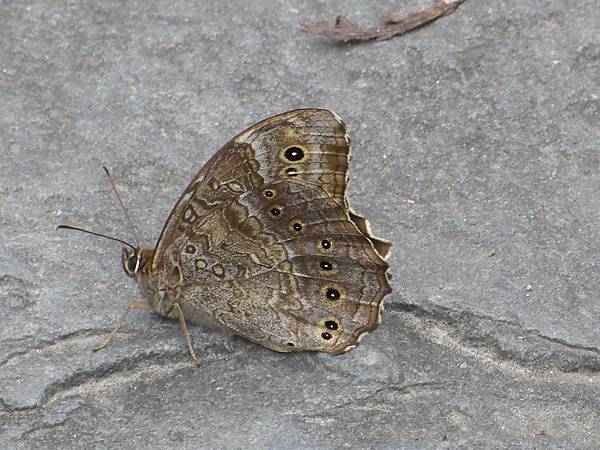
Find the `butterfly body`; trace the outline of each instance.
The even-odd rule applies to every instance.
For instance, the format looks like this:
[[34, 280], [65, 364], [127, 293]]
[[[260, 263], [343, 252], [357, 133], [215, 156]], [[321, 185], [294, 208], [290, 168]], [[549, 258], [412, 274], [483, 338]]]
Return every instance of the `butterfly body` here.
[[334, 113], [320, 109], [301, 109], [278, 115], [250, 127], [220, 149], [197, 174], [179, 199], [166, 223], [155, 250], [126, 251], [123, 262], [126, 273], [136, 278], [150, 307], [165, 317], [178, 318], [179, 309], [187, 322], [218, 326], [278, 352], [309, 350], [339, 353], [355, 346], [363, 335], [379, 326], [383, 298], [390, 290], [385, 259], [392, 245], [371, 235], [367, 221], [349, 209], [346, 194], [347, 175], [350, 145], [345, 126]]

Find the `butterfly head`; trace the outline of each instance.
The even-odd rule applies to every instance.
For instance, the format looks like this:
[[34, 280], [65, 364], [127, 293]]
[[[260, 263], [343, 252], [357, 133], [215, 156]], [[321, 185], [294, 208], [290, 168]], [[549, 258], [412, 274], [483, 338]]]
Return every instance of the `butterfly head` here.
[[153, 251], [148, 249], [144, 249], [140, 247], [135, 248], [123, 247], [122, 254], [122, 265], [125, 272], [129, 277], [134, 278], [142, 274], [146, 274], [148, 272], [150, 265], [149, 263], [152, 259]]

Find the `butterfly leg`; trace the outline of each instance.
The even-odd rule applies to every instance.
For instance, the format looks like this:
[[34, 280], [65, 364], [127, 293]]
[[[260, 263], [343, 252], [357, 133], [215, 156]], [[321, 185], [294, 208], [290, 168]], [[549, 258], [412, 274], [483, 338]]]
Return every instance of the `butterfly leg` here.
[[117, 322], [113, 330], [110, 335], [98, 344], [93, 350], [95, 352], [103, 348], [115, 337], [118, 332], [123, 326], [129, 314], [133, 310], [140, 310], [151, 309], [150, 305], [146, 303], [133, 303], [135, 304], [130, 304], [121, 317]]
[[193, 348], [191, 338], [188, 330], [186, 324], [184, 316], [182, 311], [178, 303], [174, 303], [172, 308], [176, 315], [179, 321], [180, 326], [184, 335], [192, 361], [198, 366], [200, 366], [202, 361], [197, 357]]

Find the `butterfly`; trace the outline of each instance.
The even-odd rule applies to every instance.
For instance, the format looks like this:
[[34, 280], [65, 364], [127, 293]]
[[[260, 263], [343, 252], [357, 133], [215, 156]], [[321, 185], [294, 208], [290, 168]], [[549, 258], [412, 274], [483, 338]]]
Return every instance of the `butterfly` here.
[[390, 292], [387, 258], [392, 244], [371, 234], [368, 221], [350, 209], [346, 193], [350, 147], [346, 126], [336, 114], [327, 109], [295, 109], [258, 122], [225, 144], [202, 168], [183, 192], [168, 218], [155, 248], [148, 249], [116, 239], [124, 244], [122, 262], [125, 273], [137, 281], [146, 302], [131, 304], [118, 322], [113, 331], [96, 349], [103, 348], [125, 323], [128, 313], [135, 309], [151, 309], [165, 317], [179, 320], [192, 361], [199, 365], [186, 325], [192, 323], [216, 327], [241, 336], [276, 352], [319, 351], [338, 354], [355, 347], [364, 335], [379, 326], [384, 297]]

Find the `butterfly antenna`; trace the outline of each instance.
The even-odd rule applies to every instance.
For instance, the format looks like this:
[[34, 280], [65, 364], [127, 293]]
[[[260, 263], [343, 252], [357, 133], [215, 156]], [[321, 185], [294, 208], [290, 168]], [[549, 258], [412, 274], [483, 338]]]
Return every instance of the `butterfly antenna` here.
[[139, 240], [134, 226], [126, 209], [119, 193], [116, 187], [114, 180], [107, 167], [103, 165], [103, 168], [108, 178], [113, 190], [122, 209], [129, 225], [134, 237], [137, 247], [139, 247]]
[[129, 247], [135, 251], [137, 247], [123, 240], [110, 236], [95, 232], [81, 228], [67, 225], [59, 225], [56, 229], [66, 229], [78, 231], [97, 236], [101, 237], [121, 243]]

